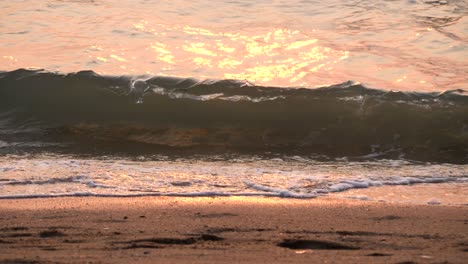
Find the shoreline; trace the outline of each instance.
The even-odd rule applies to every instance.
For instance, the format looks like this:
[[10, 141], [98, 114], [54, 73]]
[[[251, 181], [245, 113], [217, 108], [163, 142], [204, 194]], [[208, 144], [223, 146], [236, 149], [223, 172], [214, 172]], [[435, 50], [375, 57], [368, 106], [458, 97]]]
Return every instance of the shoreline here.
[[263, 263], [267, 262], [284, 263], [462, 263], [468, 254], [468, 205], [419, 205], [345, 200], [326, 197], [311, 199], [292, 199], [252, 197], [141, 197], [135, 198], [66, 197], [62, 198], [0, 200], [0, 263], [152, 263], [156, 262], [167, 263]]
[[84, 198], [111, 199], [116, 198], [123, 199], [154, 198], [194, 199], [226, 198], [231, 199], [251, 199], [266, 200], [273, 199], [276, 201], [287, 200], [301, 200], [305, 201], [322, 200], [336, 200], [345, 203], [355, 201], [376, 202], [385, 204], [416, 205], [437, 205], [460, 206], [468, 205], [468, 198], [465, 193], [468, 193], [468, 182], [460, 182], [458, 183], [421, 183], [402, 185], [394, 185], [372, 186], [365, 188], [352, 188], [342, 191], [328, 193], [314, 197], [307, 197], [283, 196], [267, 193], [260, 193], [234, 194], [226, 193], [206, 192], [206, 194], [161, 194], [157, 193], [137, 194], [101, 194], [97, 193], [63, 194], [15, 194], [4, 196], [0, 196], [0, 201], [18, 200]]

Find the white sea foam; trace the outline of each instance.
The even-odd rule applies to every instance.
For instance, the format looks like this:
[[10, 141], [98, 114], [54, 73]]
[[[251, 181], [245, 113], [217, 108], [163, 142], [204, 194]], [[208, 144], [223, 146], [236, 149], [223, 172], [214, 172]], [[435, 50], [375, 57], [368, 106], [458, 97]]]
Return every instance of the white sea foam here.
[[383, 186], [453, 183], [468, 183], [468, 165], [434, 164], [421, 164], [408, 162], [387, 160], [368, 162], [353, 162], [345, 161], [319, 162], [307, 157], [298, 156], [269, 159], [262, 159], [258, 157], [238, 157], [226, 162], [217, 158], [204, 160], [200, 159], [192, 160], [187, 159], [150, 161], [100, 160], [92, 160], [50, 156], [40, 158], [0, 157], [0, 198], [8, 198], [82, 196], [111, 196], [122, 197], [145, 196], [268, 196], [296, 198], [311, 198], [355, 189], [372, 188]]
[[7, 142], [0, 140], [0, 148], [7, 147], [11, 145]]
[[308, 194], [295, 193], [287, 190], [269, 187], [264, 185], [254, 183], [247, 180], [243, 182], [250, 188], [261, 191], [274, 194], [276, 196], [282, 197], [297, 198], [314, 198], [318, 196], [316, 193]]

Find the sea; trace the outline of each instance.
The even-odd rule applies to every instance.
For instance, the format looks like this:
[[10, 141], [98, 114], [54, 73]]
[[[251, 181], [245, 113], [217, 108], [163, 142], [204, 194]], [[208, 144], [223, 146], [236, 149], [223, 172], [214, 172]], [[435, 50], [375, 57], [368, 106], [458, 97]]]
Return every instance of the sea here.
[[468, 0], [222, 0], [218, 1], [198, 0], [12, 0], [0, 2], [0, 199], [88, 196], [106, 197], [174, 196], [195, 197], [203, 196], [276, 197], [287, 199], [311, 199], [326, 197], [347, 200], [427, 204], [468, 205]]

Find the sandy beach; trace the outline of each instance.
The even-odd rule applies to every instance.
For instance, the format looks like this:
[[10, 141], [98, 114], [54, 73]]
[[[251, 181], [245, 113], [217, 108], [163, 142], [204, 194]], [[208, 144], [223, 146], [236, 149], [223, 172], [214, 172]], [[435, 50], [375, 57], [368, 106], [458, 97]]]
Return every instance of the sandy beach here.
[[0, 264], [105, 263], [313, 263], [468, 264], [468, 0], [364, 0], [198, 1], [88, 0], [8, 1], [0, 1], [0, 141]]
[[151, 197], [133, 198], [73, 198], [27, 199], [0, 200], [0, 263], [320, 263], [464, 263], [468, 254], [468, 206], [426, 205], [412, 205], [342, 200], [327, 198], [305, 200], [270, 198], [220, 197], [209, 198]]

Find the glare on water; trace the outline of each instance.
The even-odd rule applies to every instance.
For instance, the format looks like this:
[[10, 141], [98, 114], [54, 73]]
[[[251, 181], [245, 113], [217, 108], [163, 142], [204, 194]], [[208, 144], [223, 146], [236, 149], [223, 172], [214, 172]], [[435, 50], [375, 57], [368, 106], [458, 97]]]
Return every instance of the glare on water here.
[[90, 69], [102, 74], [120, 75], [125, 74], [141, 74], [220, 79], [239, 79], [262, 85], [314, 87], [339, 83], [349, 80], [357, 81], [375, 88], [405, 90], [443, 90], [467, 87], [468, 79], [468, 54], [466, 50], [468, 42], [468, 4], [464, 0], [438, 1], [415, 0], [395, 1], [346, 1], [342, 0], [322, 1], [241, 1], [189, 1], [185, 0], [167, 1], [94, 1], [90, 0], [60, 1], [25, 1], [1, 1], [0, 6], [0, 70], [12, 70], [24, 67], [36, 67], [54, 71], [69, 72]]

